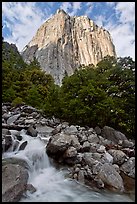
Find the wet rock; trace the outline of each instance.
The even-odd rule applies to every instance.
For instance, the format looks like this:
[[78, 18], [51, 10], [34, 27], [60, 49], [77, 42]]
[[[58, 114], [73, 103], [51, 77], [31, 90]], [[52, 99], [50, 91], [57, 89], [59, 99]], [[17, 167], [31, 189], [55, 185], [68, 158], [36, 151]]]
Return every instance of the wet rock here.
[[80, 183], [84, 183], [84, 171], [82, 170], [81, 169], [78, 173], [78, 178], [77, 179]]
[[20, 131], [16, 130], [9, 130], [12, 135], [17, 138], [19, 135], [20, 137]]
[[23, 194], [26, 190], [26, 186], [28, 178], [28, 174], [27, 170], [22, 167], [23, 166], [12, 164], [7, 164], [3, 166], [2, 167], [2, 202], [18, 202], [21, 198]]
[[5, 138], [5, 151], [6, 151], [11, 147], [13, 143], [12, 136], [8, 135], [6, 135]]
[[17, 158], [14, 157], [10, 158], [6, 158], [2, 159], [2, 166], [10, 164], [16, 164], [21, 166], [26, 169], [30, 169], [30, 168], [27, 162], [24, 160], [20, 158]]
[[36, 192], [36, 188], [31, 184], [27, 184], [26, 189], [27, 190], [31, 193], [32, 193]]
[[22, 140], [22, 136], [20, 135], [16, 136], [16, 137], [20, 142]]
[[77, 180], [78, 178], [78, 177], [77, 173], [74, 173], [73, 176], [73, 178]]
[[124, 172], [124, 173], [130, 177], [135, 178], [135, 157], [131, 157], [130, 160], [129, 158], [127, 162], [123, 162], [125, 163], [121, 165], [120, 170]]
[[14, 151], [18, 148], [19, 144], [20, 144], [18, 140], [17, 139], [14, 143], [13, 147], [13, 151]]
[[26, 141], [24, 142], [20, 145], [19, 150], [24, 150], [28, 142]]
[[112, 190], [117, 190], [123, 192], [124, 190], [123, 180], [122, 179], [120, 175], [119, 174], [112, 165], [105, 163], [107, 164], [103, 164], [100, 169], [99, 174], [98, 172], [97, 178], [100, 178], [104, 183], [105, 187], [107, 187], [111, 189]]
[[97, 188], [102, 189], [104, 188], [104, 182], [99, 178], [95, 177], [94, 180], [95, 184]]
[[95, 176], [93, 174], [90, 168], [89, 167], [86, 171], [87, 173], [86, 177], [89, 181], [90, 180], [94, 179]]
[[125, 191], [128, 192], [135, 191], [135, 179], [131, 177], [130, 177], [123, 172], [122, 173], [122, 170], [120, 174], [123, 180], [124, 184]]

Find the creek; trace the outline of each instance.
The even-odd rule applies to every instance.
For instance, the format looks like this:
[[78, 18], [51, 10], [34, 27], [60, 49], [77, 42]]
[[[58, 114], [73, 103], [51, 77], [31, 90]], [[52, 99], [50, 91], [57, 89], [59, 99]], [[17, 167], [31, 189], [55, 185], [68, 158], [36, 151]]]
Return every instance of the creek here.
[[[29, 167], [29, 176], [28, 183], [33, 185], [37, 190], [32, 194], [28, 190], [19, 202], [133, 202], [130, 197], [126, 194], [114, 193], [107, 191], [103, 190], [99, 191], [96, 191], [71, 179], [66, 178], [66, 169], [56, 169], [50, 161], [46, 153], [46, 145], [49, 138], [43, 138], [39, 135], [36, 137], [31, 137], [26, 134], [25, 130], [22, 130], [20, 135], [24, 138], [19, 143], [19, 144], [13, 152], [13, 148], [3, 154], [3, 158], [17, 157], [23, 159], [28, 163]], [[25, 141], [27, 141], [27, 144], [24, 150], [19, 150], [20, 145]]]

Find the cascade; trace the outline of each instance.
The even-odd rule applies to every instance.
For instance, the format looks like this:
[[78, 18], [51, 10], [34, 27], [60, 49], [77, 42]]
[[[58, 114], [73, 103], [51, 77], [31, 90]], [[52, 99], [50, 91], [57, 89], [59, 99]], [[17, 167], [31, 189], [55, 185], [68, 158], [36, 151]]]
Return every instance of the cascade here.
[[[19, 202], [125, 202], [129, 202], [133, 201], [126, 195], [104, 191], [99, 192], [94, 190], [75, 181], [71, 179], [65, 177], [65, 170], [58, 170], [51, 164], [49, 159], [46, 153], [46, 144], [39, 135], [34, 138], [26, 134], [25, 130], [22, 130], [20, 135], [22, 136], [22, 141], [20, 141], [16, 149], [11, 148], [8, 152], [3, 153], [3, 158], [17, 157], [23, 159], [28, 163], [29, 167], [29, 176], [28, 183], [33, 185], [37, 190], [32, 194], [28, 190]], [[19, 150], [20, 145], [25, 141], [27, 141], [27, 144], [24, 150]], [[15, 140], [12, 144], [15, 145]], [[14, 137], [11, 138], [14, 139]]]

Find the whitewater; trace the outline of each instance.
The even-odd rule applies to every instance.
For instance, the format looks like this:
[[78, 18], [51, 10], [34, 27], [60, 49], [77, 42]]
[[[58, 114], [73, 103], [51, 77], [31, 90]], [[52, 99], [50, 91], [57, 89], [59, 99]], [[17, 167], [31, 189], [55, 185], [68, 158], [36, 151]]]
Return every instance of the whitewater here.
[[[49, 159], [46, 153], [46, 145], [50, 137], [44, 138], [39, 135], [35, 138], [30, 136], [26, 134], [25, 130], [21, 130], [21, 135], [23, 139], [19, 143], [19, 144], [13, 152], [13, 147], [16, 141], [17, 140], [13, 137], [14, 142], [12, 147], [8, 151], [3, 154], [3, 158], [12, 158], [10, 157], [20, 158], [26, 161], [29, 166], [29, 175], [28, 184], [32, 184], [36, 190], [33, 194], [29, 191], [26, 192], [21, 199], [20, 202], [134, 202], [127, 194], [113, 193], [108, 191], [103, 190], [99, 191], [96, 191], [91, 188], [84, 185], [72, 179], [66, 177], [66, 173], [67, 169], [59, 169], [55, 168], [53, 164]], [[25, 141], [27, 141], [27, 145], [24, 150], [19, 150], [20, 145]]]

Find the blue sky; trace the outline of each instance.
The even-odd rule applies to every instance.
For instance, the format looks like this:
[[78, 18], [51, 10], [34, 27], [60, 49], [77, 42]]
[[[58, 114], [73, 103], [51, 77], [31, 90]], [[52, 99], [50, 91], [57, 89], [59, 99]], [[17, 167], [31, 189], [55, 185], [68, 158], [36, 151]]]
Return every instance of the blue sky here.
[[135, 2], [2, 2], [2, 19], [3, 29], [2, 33], [5, 41], [7, 41], [10, 43], [15, 43], [20, 52], [26, 44], [30, 41], [35, 34], [38, 28], [49, 18], [54, 14], [55, 14], [56, 10], [60, 8], [65, 10], [70, 16], [77, 16], [86, 15], [95, 22], [98, 26], [102, 26], [110, 32], [112, 39], [116, 49], [117, 56], [123, 57], [130, 56], [135, 60]]

